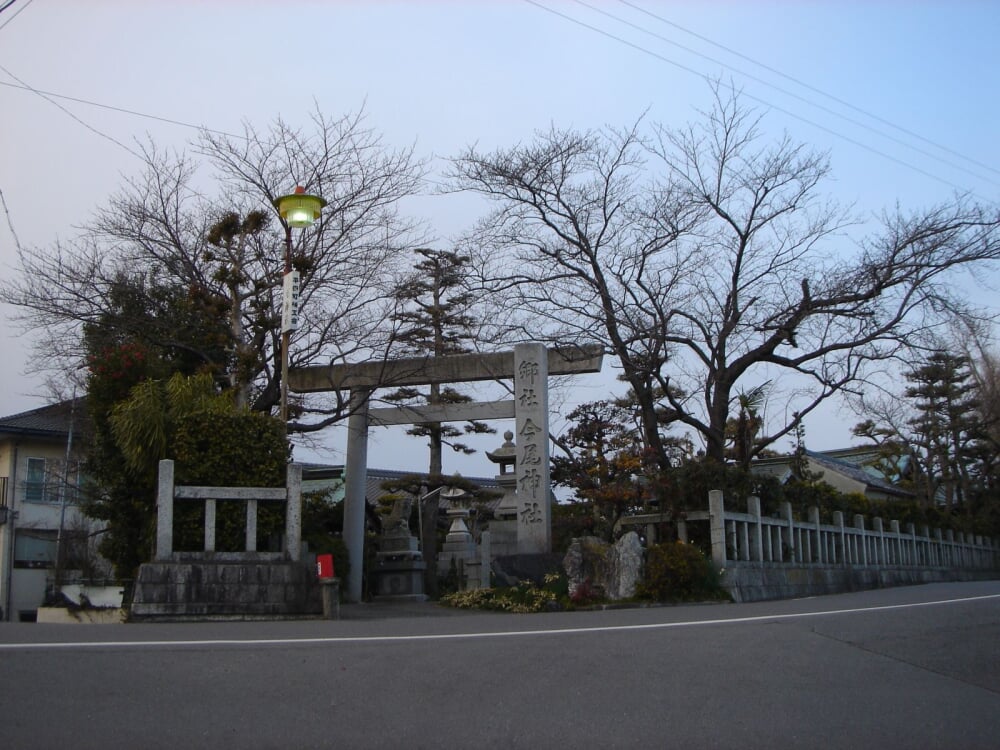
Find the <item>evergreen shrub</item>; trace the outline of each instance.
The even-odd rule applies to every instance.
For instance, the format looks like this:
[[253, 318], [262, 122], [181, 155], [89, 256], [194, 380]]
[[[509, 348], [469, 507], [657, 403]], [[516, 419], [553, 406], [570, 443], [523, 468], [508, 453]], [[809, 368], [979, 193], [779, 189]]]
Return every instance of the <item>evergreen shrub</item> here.
[[680, 542], [669, 542], [652, 546], [648, 551], [644, 571], [644, 578], [637, 587], [637, 597], [657, 601], [698, 601], [724, 599], [729, 598], [720, 585], [718, 575], [711, 562], [697, 546]]

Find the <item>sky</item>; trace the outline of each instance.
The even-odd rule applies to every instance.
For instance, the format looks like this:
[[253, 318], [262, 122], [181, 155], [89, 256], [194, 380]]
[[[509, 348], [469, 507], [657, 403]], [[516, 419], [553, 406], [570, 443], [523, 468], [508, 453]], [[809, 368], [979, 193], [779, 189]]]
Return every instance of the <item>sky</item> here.
[[[829, 152], [834, 176], [825, 188], [831, 197], [870, 217], [898, 206], [918, 210], [967, 192], [985, 204], [1000, 199], [1000, 146], [997, 142], [1000, 2], [963, 0], [948, 2], [813, 1], [495, 0], [380, 2], [298, 0], [175, 0], [169, 3], [116, 0], [0, 0], [0, 194], [0, 274], [17, 274], [17, 245], [27, 252], [71, 237], [141, 164], [125, 147], [150, 138], [160, 147], [184, 149], [202, 127], [237, 134], [245, 121], [263, 128], [277, 117], [303, 125], [315, 107], [333, 116], [365, 109], [368, 124], [392, 147], [412, 146], [432, 167], [426, 194], [407, 202], [405, 212], [426, 222], [441, 248], [489, 208], [473, 197], [436, 194], [435, 187], [450, 158], [472, 143], [484, 149], [513, 145], [552, 125], [581, 128], [630, 125], [640, 118], [680, 127], [710, 103], [706, 75], [732, 81], [764, 115], [764, 130]], [[9, 323], [11, 309], [1, 308], [0, 415], [45, 405], [41, 376], [30, 375], [31, 337]], [[369, 446], [369, 465], [413, 471], [426, 468], [426, 451], [417, 440], [376, 429]], [[855, 417], [833, 401], [806, 422], [808, 444], [817, 449], [848, 446]], [[591, 401], [606, 395], [614, 372], [606, 361], [604, 375], [581, 377], [554, 403]], [[295, 455], [304, 460], [342, 462], [343, 435], [335, 431]], [[481, 456], [449, 458], [445, 468], [469, 475], [492, 475], [493, 467]], [[995, 308], [992, 278], [962, 279], [970, 297]], [[493, 450], [503, 439], [492, 435], [475, 444]]]

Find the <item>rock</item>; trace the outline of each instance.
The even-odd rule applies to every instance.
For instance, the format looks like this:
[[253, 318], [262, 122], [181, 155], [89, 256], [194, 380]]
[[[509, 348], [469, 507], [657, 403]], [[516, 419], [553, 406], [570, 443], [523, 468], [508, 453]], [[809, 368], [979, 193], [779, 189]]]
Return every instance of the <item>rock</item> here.
[[613, 600], [627, 599], [635, 596], [637, 584], [642, 579], [644, 551], [637, 532], [629, 532], [621, 537], [610, 550], [608, 577], [605, 587], [606, 595]]
[[571, 598], [583, 587], [588, 587], [596, 595], [602, 595], [611, 600], [627, 599], [635, 595], [637, 582], [641, 579], [644, 553], [639, 537], [635, 532], [628, 532], [613, 546], [596, 537], [583, 537], [573, 539], [563, 560], [563, 566], [569, 580], [569, 591]]
[[598, 595], [602, 595], [607, 574], [610, 545], [597, 537], [588, 536], [573, 539], [562, 562], [569, 581], [569, 593], [571, 597], [575, 596], [581, 587], [589, 587]]

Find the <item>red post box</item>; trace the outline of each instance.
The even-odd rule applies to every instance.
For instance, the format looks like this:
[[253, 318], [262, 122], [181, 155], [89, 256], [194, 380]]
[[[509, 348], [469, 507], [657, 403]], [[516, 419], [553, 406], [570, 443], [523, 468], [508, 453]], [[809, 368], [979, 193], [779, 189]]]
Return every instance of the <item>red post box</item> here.
[[317, 556], [317, 574], [319, 579], [331, 579], [335, 577], [335, 574], [332, 554], [322, 554]]

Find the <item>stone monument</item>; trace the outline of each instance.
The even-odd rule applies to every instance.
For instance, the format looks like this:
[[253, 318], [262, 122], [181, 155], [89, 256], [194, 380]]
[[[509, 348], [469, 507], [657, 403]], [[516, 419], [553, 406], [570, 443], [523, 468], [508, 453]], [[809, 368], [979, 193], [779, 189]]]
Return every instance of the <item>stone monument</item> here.
[[420, 601], [427, 599], [423, 589], [423, 576], [426, 564], [418, 547], [418, 539], [410, 533], [409, 524], [413, 501], [410, 496], [396, 500], [384, 526], [374, 569], [375, 595], [378, 598], [402, 599]]

